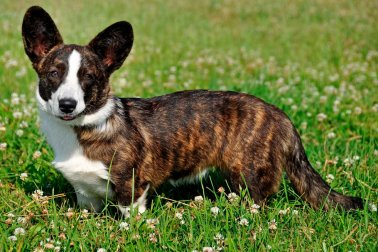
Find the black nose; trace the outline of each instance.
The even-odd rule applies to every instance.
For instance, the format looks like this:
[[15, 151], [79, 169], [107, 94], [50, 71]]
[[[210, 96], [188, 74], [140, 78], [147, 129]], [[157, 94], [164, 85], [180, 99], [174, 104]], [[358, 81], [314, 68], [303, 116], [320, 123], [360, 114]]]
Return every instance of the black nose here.
[[66, 98], [59, 100], [59, 109], [64, 113], [71, 113], [75, 110], [77, 103], [74, 99]]

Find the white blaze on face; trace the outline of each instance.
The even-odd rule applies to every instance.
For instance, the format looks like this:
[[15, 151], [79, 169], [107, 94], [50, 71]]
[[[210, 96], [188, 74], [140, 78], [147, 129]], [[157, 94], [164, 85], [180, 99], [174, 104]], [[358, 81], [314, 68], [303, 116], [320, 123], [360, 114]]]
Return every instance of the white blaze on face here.
[[[89, 114], [82, 114], [76, 118], [76, 116], [83, 112], [86, 106], [84, 100], [84, 92], [81, 87], [78, 76], [78, 72], [81, 66], [82, 55], [74, 49], [68, 57], [68, 67], [64, 79], [56, 91], [52, 94], [50, 99], [46, 101], [42, 98], [39, 92], [39, 86], [36, 90], [36, 95], [40, 111], [52, 116], [51, 119], [56, 119], [61, 123], [68, 125], [78, 125], [82, 126], [87, 125], [95, 125], [104, 130], [107, 127], [106, 120], [116, 107], [114, 100], [110, 97], [105, 105], [98, 109], [95, 113]], [[64, 116], [64, 113], [59, 108], [59, 99], [74, 99], [77, 103], [76, 108], [71, 114], [75, 119], [69, 121], [65, 121], [60, 118]], [[119, 101], [118, 107], [122, 108], [122, 104]]]
[[59, 100], [64, 99], [74, 99], [77, 103], [75, 110], [71, 114], [76, 115], [80, 113], [85, 109], [84, 94], [79, 82], [78, 74], [81, 64], [81, 57], [80, 53], [75, 50], [73, 50], [68, 59], [68, 72], [65, 78], [57, 90], [52, 94], [51, 99], [47, 101], [51, 107], [53, 114], [57, 116], [62, 115], [62, 113], [59, 108]]

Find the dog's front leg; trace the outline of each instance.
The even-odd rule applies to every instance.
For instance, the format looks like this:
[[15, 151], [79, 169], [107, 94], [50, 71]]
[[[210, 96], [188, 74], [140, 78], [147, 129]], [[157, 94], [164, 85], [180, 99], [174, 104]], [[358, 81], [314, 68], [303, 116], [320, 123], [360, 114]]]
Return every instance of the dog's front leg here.
[[[142, 186], [137, 186], [133, 188], [126, 185], [132, 185], [132, 182], [127, 184], [127, 182], [123, 185], [127, 187], [119, 188], [115, 187], [118, 203], [118, 207], [120, 211], [124, 216], [125, 217], [130, 217], [131, 211], [132, 210], [138, 209], [138, 213], [142, 213], [146, 211], [146, 207], [148, 191], [150, 187], [150, 184], [149, 184]], [[119, 191], [120, 188], [123, 191]]]
[[80, 208], [82, 209], [86, 209], [96, 212], [102, 211], [101, 210], [103, 206], [103, 199], [97, 197], [93, 195], [90, 195], [84, 194], [76, 190], [77, 201]]

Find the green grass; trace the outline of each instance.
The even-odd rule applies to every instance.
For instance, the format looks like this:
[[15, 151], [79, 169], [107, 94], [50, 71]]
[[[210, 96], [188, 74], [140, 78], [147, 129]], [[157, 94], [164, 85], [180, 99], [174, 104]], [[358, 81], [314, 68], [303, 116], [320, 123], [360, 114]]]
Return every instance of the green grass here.
[[[223, 248], [227, 251], [271, 250], [276, 251], [378, 251], [378, 213], [367, 208], [354, 212], [334, 211], [314, 211], [296, 195], [288, 181], [284, 179], [280, 189], [257, 214], [250, 211], [252, 203], [248, 194], [244, 193], [239, 201], [230, 203], [226, 193], [218, 192], [219, 180], [216, 174], [197, 186], [179, 188], [165, 187], [154, 196], [149, 211], [143, 215], [124, 219], [117, 214], [111, 204], [100, 214], [86, 213], [75, 207], [75, 197], [72, 188], [50, 163], [53, 158], [51, 150], [39, 132], [37, 108], [34, 96], [37, 77], [23, 51], [20, 29], [24, 12], [32, 4], [42, 5], [53, 17], [67, 43], [85, 44], [104, 28], [115, 21], [127, 20], [133, 24], [135, 36], [133, 52], [126, 63], [111, 79], [114, 92], [120, 96], [135, 96], [148, 97], [185, 89], [224, 89], [246, 92], [260, 97], [284, 110], [298, 128], [311, 162], [324, 178], [329, 174], [335, 175], [331, 187], [348, 195], [359, 196], [377, 205], [378, 201], [378, 23], [376, 16], [378, 5], [376, 1], [327, 0], [311, 1], [298, 0], [290, 1], [162, 1], [54, 1], [21, 3], [7, 0], [2, 2], [0, 17], [0, 143], [3, 143], [0, 152], [0, 251], [32, 251], [39, 248], [47, 251], [59, 246], [61, 251], [95, 251], [101, 247], [109, 251], [202, 251], [204, 247]], [[36, 189], [41, 189], [48, 198], [31, 196]], [[22, 227], [26, 234], [16, 234], [17, 242], [8, 238], [19, 232]], [[211, 212], [211, 207], [219, 207], [219, 214], [215, 217]], [[203, 202], [193, 201], [196, 194], [205, 197]], [[128, 222], [128, 230], [120, 229], [120, 222]], [[152, 229], [149, 219], [155, 219], [159, 222]], [[243, 217], [248, 221], [248, 225], [239, 225]], [[21, 181], [21, 173], [27, 173], [28, 177]], [[276, 220], [276, 229], [272, 229], [272, 220]], [[321, 121], [322, 114], [327, 116]]]

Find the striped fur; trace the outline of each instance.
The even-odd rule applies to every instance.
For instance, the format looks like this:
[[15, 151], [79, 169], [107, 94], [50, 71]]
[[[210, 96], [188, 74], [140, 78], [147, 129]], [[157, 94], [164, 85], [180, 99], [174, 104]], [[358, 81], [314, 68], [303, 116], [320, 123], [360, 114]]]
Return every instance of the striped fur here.
[[[139, 206], [141, 211], [145, 211], [145, 200], [148, 192], [157, 188], [167, 181], [188, 181], [206, 172], [207, 167], [215, 167], [227, 176], [233, 190], [237, 192], [246, 186], [255, 202], [261, 204], [269, 196], [275, 193], [279, 188], [282, 175], [285, 171], [297, 192], [312, 206], [316, 208], [338, 205], [349, 210], [363, 207], [361, 199], [342, 195], [332, 190], [312, 167], [307, 158], [298, 133], [289, 119], [281, 110], [251, 95], [233, 92], [222, 92], [202, 90], [180, 92], [147, 99], [114, 97], [110, 91], [109, 80], [111, 73], [121, 66], [131, 49], [133, 41], [132, 26], [126, 22], [115, 23], [96, 36], [87, 46], [65, 45], [51, 17], [40, 7], [31, 7], [25, 14], [23, 26], [23, 39], [26, 53], [31, 60], [40, 80], [37, 95], [41, 110], [43, 123], [48, 141], [53, 147], [56, 156], [60, 162], [57, 167], [81, 194], [77, 198], [85, 205], [92, 205], [98, 211], [98, 197], [104, 197], [104, 179], [108, 179], [111, 186], [111, 197], [118, 202], [123, 213], [127, 214], [129, 205]], [[64, 85], [71, 85], [84, 94], [82, 99], [75, 91], [69, 99], [78, 100], [83, 99], [84, 107], [76, 114], [61, 109], [49, 110], [48, 104], [52, 102]], [[73, 155], [64, 155], [64, 149], [76, 154], [73, 162]], [[85, 176], [86, 171], [95, 171], [90, 179]], [[70, 64], [71, 55], [80, 60]], [[50, 78], [51, 69], [57, 72]], [[49, 127], [58, 123], [59, 127]], [[90, 198], [94, 194], [93, 205]], [[45, 120], [51, 117], [53, 121]]]

